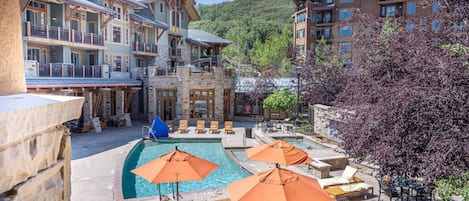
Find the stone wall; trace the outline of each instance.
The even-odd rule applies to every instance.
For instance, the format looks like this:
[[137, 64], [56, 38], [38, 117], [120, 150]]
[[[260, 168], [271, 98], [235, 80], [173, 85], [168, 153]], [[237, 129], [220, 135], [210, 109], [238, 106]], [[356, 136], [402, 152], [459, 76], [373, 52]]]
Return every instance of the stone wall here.
[[314, 111], [314, 120], [313, 118], [314, 126], [313, 124], [314, 129], [314, 133], [324, 136], [330, 139], [333, 139], [337, 140], [337, 137], [331, 134], [331, 130], [335, 130], [331, 127], [334, 122], [340, 123], [341, 122], [345, 122], [347, 117], [348, 118], [349, 117], [354, 113], [352, 112], [341, 109], [325, 105], [323, 105], [317, 104], [312, 106], [312, 107]]
[[69, 129], [61, 124], [69, 120], [79, 118], [84, 98], [25, 94], [16, 95], [0, 96], [0, 123], [0, 175], [1, 180], [0, 185], [0, 200], [35, 200], [69, 200], [71, 191], [70, 173], [71, 147], [71, 142]]
[[[232, 78], [224, 77], [224, 68], [214, 68], [212, 73], [190, 73], [190, 68], [181, 66], [177, 68], [177, 72], [176, 76], [151, 76], [144, 80], [145, 90], [148, 94], [148, 103], [147, 101], [148, 111], [147, 117], [151, 122], [156, 112], [156, 98], [155, 89], [159, 88], [170, 89], [177, 89], [176, 119], [189, 119], [190, 113], [190, 89], [214, 89], [215, 98], [214, 99], [214, 120], [223, 120], [224, 116], [224, 89], [231, 89], [234, 94], [234, 79]], [[232, 100], [234, 96], [232, 93]], [[233, 105], [232, 101], [231, 105]]]

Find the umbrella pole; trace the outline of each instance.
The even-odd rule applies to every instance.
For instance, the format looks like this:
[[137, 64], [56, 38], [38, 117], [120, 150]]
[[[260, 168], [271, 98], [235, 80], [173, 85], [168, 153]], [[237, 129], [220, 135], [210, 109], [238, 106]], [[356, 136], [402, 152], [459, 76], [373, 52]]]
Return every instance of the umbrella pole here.
[[157, 185], [159, 197], [159, 200], [162, 201], [162, 198], [161, 192], [160, 188], [161, 190], [160, 183], [157, 184]]
[[179, 195], [178, 182], [176, 182], [176, 200], [179, 201]]

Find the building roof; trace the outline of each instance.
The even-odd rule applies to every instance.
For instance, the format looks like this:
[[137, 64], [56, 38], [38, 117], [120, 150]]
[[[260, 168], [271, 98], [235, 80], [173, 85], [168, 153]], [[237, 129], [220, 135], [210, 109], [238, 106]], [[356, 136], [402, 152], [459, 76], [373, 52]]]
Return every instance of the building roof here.
[[185, 0], [184, 3], [184, 5], [188, 13], [188, 15], [190, 19], [190, 21], [196, 21], [202, 19], [195, 8], [195, 4], [196, 4], [194, 0]]
[[90, 9], [99, 11], [104, 12], [108, 14], [114, 15], [118, 14], [117, 12], [111, 9], [106, 7], [92, 2], [87, 0], [62, 0], [62, 2], [73, 4], [73, 5], [85, 7]]
[[222, 38], [201, 30], [189, 29], [188, 32], [188, 42], [202, 43], [211, 44], [222, 44], [226, 45], [231, 44], [231, 42]]
[[142, 82], [140, 80], [128, 79], [115, 79], [93, 78], [26, 78], [26, 82], [27, 88], [60, 88], [83, 87], [105, 87], [126, 86], [141, 86]]
[[133, 13], [129, 14], [129, 15], [131, 19], [143, 24], [148, 24], [152, 26], [158, 27], [164, 29], [168, 29], [168, 25], [165, 23], [152, 19], [147, 18], [143, 16]]
[[250, 77], [237, 77], [235, 80], [235, 93], [247, 93], [252, 92], [256, 90], [261, 90], [255, 86], [262, 85], [266, 86], [264, 87], [265, 93], [270, 93], [274, 91], [275, 90], [280, 90], [284, 88], [287, 88], [291, 90], [289, 91], [296, 91], [294, 82], [297, 80], [294, 78], [282, 77], [284, 78], [270, 78]]
[[130, 4], [134, 6], [134, 7], [141, 8], [147, 8], [147, 6], [143, 3], [139, 1], [135, 0], [122, 0], [122, 1]]

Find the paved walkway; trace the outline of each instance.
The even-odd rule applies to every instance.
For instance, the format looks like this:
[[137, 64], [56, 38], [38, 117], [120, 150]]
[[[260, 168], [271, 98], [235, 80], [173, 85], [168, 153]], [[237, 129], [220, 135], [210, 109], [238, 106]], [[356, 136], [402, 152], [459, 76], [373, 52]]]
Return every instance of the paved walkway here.
[[[133, 145], [143, 137], [142, 132], [142, 126], [150, 124], [141, 122], [134, 122], [132, 127], [118, 128], [109, 128], [100, 133], [91, 132], [86, 134], [72, 134], [72, 173], [71, 177], [72, 183], [72, 201], [102, 201], [121, 200], [116, 192], [120, 191], [121, 186], [116, 182], [120, 176], [115, 174], [120, 174], [120, 169], [126, 153], [131, 149]], [[235, 134], [225, 134], [221, 132], [217, 134], [195, 134], [195, 127], [190, 127], [188, 133], [184, 134], [170, 134], [170, 137], [177, 138], [186, 138], [190, 137], [205, 138], [222, 138], [222, 142], [225, 147], [249, 147], [258, 145], [258, 141], [253, 138], [244, 138], [244, 127], [255, 127], [254, 122], [234, 122]], [[226, 187], [225, 188], [213, 189], [196, 192], [183, 193], [183, 200], [206, 201], [220, 200], [229, 197]], [[250, 171], [255, 172], [267, 169], [272, 167], [272, 165], [260, 162], [250, 161], [243, 164]], [[375, 185], [375, 195], [378, 189], [376, 181], [370, 176], [359, 173], [358, 176], [362, 178], [369, 184]], [[304, 169], [293, 167], [288, 168], [307, 175]], [[133, 200], [156, 200], [154, 196], [149, 198], [130, 199]], [[342, 171], [332, 171], [330, 175], [339, 175]], [[362, 196], [351, 200], [363, 200]], [[254, 129], [253, 132], [261, 132], [260, 129]], [[367, 200], [376, 200], [376, 195], [375, 197]], [[320, 155], [326, 155], [329, 153], [325, 152]]]

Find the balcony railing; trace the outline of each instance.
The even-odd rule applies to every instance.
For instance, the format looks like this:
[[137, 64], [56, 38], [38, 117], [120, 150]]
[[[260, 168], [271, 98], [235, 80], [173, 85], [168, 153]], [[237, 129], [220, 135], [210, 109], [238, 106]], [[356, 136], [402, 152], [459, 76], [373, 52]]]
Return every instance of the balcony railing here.
[[44, 25], [31, 24], [30, 22], [25, 22], [25, 35], [28, 36], [43, 38], [47, 39], [64, 41], [85, 44], [96, 45], [100, 46], [104, 46], [104, 40], [102, 35], [92, 33], [82, 32], [75, 30], [71, 30], [59, 27]]
[[158, 49], [156, 44], [152, 43], [134, 42], [133, 51], [137, 52], [141, 52], [157, 54], [158, 53]]
[[181, 57], [182, 53], [181, 55], [181, 48], [170, 48], [169, 51], [169, 56], [172, 57]]
[[37, 72], [39, 77], [88, 77], [101, 78], [102, 76], [102, 66], [98, 65], [88, 66], [83, 65], [81, 66], [76, 66], [73, 64], [55, 63], [51, 63], [48, 65], [37, 65], [38, 67]]

